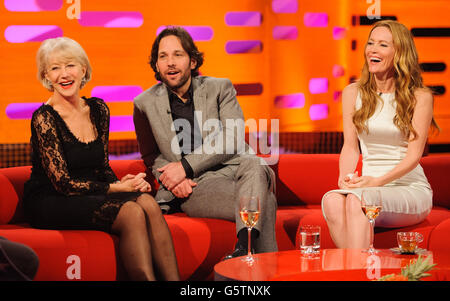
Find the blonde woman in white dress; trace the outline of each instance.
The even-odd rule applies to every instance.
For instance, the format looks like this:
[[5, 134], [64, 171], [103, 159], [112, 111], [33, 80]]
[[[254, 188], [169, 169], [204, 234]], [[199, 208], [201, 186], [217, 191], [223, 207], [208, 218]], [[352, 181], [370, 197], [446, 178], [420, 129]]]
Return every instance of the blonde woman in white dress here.
[[[371, 30], [365, 49], [365, 62], [360, 80], [346, 87], [342, 93], [344, 144], [340, 154], [338, 186], [340, 189], [327, 192], [322, 199], [322, 210], [328, 225], [332, 239], [338, 248], [365, 248], [369, 247], [370, 231], [370, 224], [361, 209], [361, 192], [366, 189], [380, 189], [382, 197], [382, 210], [376, 221], [377, 227], [401, 227], [415, 224], [424, 220], [432, 208], [432, 190], [419, 163], [426, 143], [430, 127], [438, 129], [433, 117], [433, 97], [431, 91], [424, 86], [418, 61], [418, 56], [411, 33], [405, 26], [395, 21], [386, 20], [377, 22]], [[360, 145], [363, 161], [362, 175], [358, 175], [355, 171], [360, 154]]]

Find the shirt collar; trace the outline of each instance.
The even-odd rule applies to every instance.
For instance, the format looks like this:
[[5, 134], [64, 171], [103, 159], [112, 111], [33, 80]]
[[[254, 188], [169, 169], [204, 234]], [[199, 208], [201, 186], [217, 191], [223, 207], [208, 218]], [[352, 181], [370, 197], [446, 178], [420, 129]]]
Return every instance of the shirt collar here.
[[[168, 92], [169, 98], [170, 101], [181, 100], [178, 96], [178, 95], [173, 92], [172, 91], [169, 87], [166, 86]], [[188, 101], [185, 103], [188, 103], [193, 100], [193, 89], [192, 80], [188, 90]]]

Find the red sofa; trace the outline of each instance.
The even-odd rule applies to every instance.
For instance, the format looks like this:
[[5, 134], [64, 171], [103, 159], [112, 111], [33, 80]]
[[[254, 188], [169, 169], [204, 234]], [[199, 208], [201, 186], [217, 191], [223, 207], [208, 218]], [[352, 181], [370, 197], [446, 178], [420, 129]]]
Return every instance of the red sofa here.
[[[125, 280], [126, 276], [117, 258], [117, 237], [99, 231], [51, 230], [33, 229], [24, 221], [21, 200], [24, 182], [30, 177], [30, 166], [0, 169], [0, 235], [12, 241], [24, 243], [36, 251], [41, 262], [35, 280]], [[322, 248], [335, 248], [320, 209], [321, 196], [327, 191], [336, 187], [338, 172], [338, 154], [288, 154], [280, 156], [278, 164], [271, 167], [277, 172], [277, 196], [279, 206], [277, 216], [276, 231], [279, 250], [287, 250], [296, 248], [296, 234], [299, 224], [314, 224], [322, 226], [321, 244]], [[233, 250], [235, 239], [235, 230], [234, 223], [222, 220], [203, 218], [190, 218], [183, 214], [165, 216], [173, 237], [180, 273], [183, 280], [211, 280], [214, 266], [222, 257]], [[433, 155], [422, 158], [421, 163], [434, 191], [434, 208], [425, 221], [413, 226], [402, 228], [402, 231], [416, 231], [424, 234], [424, 241], [421, 246], [431, 250], [442, 250], [450, 252], [450, 242], [447, 238], [450, 231], [450, 186], [446, 176], [450, 168], [450, 155]], [[142, 160], [112, 160], [110, 164], [119, 177], [129, 173], [137, 173], [145, 170]], [[401, 229], [383, 229], [377, 228], [375, 238], [375, 248], [388, 248], [396, 246], [396, 232]]]

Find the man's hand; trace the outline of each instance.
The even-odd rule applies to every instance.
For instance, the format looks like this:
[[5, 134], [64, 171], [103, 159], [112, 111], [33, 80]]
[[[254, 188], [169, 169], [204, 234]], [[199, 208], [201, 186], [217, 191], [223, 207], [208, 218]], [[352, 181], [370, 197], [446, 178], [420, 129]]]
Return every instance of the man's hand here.
[[157, 171], [162, 173], [159, 179], [164, 186], [169, 190], [171, 191], [186, 178], [186, 174], [181, 162], [173, 162], [166, 165], [161, 168], [157, 169]]
[[192, 188], [193, 187], [197, 186], [197, 183], [188, 178], [185, 178], [182, 182], [177, 185], [171, 192], [178, 198], [185, 198], [189, 196], [192, 192], [193, 191]]

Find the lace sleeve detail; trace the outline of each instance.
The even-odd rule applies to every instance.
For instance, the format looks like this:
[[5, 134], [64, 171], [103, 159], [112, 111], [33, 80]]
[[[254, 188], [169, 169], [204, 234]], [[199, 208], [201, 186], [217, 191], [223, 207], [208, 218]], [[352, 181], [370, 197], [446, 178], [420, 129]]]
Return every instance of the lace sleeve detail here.
[[98, 177], [103, 180], [109, 183], [112, 183], [118, 180], [118, 179], [114, 172], [110, 166], [109, 161], [109, 148], [108, 150], [109, 142], [109, 134], [110, 116], [110, 112], [108, 107], [104, 101], [97, 98], [98, 107], [97, 107], [98, 113], [96, 117], [96, 122], [98, 125], [98, 131], [102, 143], [104, 148], [104, 152], [105, 156], [104, 155], [103, 170], [98, 170]]
[[106, 193], [109, 188], [109, 184], [104, 182], [86, 181], [78, 180], [71, 177], [68, 171], [66, 160], [63, 151], [60, 139], [57, 132], [57, 124], [54, 117], [50, 112], [43, 110], [39, 110], [34, 113], [31, 123], [32, 127], [32, 141], [34, 151], [38, 153], [41, 160], [42, 167], [53, 185], [56, 191], [65, 195], [84, 194], [90, 192], [102, 192]]

